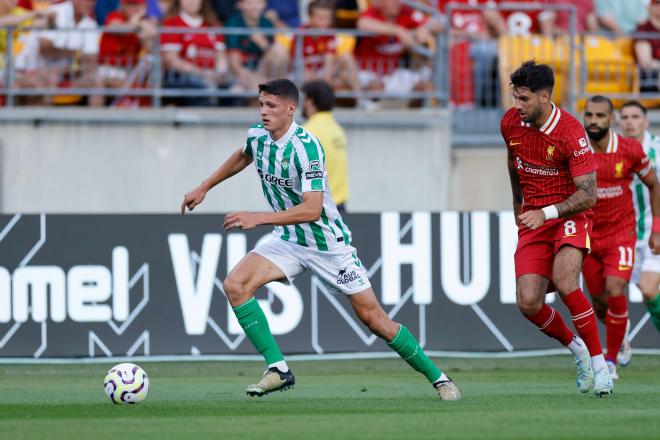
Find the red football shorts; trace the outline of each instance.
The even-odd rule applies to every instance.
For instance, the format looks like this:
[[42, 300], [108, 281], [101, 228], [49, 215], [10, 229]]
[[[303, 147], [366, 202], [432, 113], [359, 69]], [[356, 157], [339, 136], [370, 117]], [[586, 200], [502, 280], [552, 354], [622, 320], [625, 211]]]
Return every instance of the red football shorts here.
[[589, 252], [590, 246], [591, 216], [584, 213], [580, 213], [568, 218], [553, 219], [545, 222], [539, 229], [532, 230], [520, 224], [518, 231], [518, 243], [514, 258], [515, 264], [516, 278], [526, 274], [536, 274], [541, 275], [552, 281], [552, 269], [555, 255], [563, 245], [568, 245]]
[[614, 276], [623, 279], [628, 282], [630, 280], [634, 264], [636, 240], [632, 238], [629, 242], [594, 251], [588, 255], [585, 259], [582, 272], [589, 292], [592, 296], [599, 295], [605, 291], [605, 278], [609, 276]]

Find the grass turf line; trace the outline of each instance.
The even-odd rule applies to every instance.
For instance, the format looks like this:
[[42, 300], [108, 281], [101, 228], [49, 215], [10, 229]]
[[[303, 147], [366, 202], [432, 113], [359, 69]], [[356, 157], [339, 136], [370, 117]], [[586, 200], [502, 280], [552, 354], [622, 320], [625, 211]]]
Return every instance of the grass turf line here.
[[257, 381], [264, 367], [260, 362], [204, 362], [142, 363], [153, 384], [146, 403], [135, 406], [115, 406], [107, 399], [102, 388], [103, 377], [110, 365], [0, 365], [0, 438], [114, 438], [128, 435], [139, 439], [188, 438], [311, 438], [315, 440], [329, 438], [383, 439], [388, 438], [524, 439], [660, 439], [660, 356], [635, 356], [630, 367], [620, 369], [621, 379], [615, 383], [615, 395], [598, 400], [593, 394], [580, 395], [575, 385], [575, 372], [569, 356], [553, 356], [543, 358], [503, 359], [446, 359], [438, 363], [455, 379], [463, 394], [461, 402], [440, 402], [426, 380], [397, 359], [347, 361], [291, 362], [298, 383], [293, 390], [260, 398], [249, 398], [243, 393], [246, 386]]

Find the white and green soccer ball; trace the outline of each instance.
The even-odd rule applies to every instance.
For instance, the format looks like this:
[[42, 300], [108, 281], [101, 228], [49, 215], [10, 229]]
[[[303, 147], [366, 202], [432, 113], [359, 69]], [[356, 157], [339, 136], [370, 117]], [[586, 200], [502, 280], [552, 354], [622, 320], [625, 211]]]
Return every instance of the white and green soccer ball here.
[[116, 404], [136, 404], [141, 402], [146, 399], [150, 386], [149, 378], [145, 371], [140, 367], [131, 363], [121, 363], [111, 368], [107, 373], [104, 380], [104, 388], [105, 392], [112, 402]]

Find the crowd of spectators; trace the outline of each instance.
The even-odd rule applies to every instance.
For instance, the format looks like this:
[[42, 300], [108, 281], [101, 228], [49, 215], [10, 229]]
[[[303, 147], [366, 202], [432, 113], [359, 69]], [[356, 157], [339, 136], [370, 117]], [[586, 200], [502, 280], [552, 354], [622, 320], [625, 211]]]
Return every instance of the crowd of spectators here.
[[[103, 89], [128, 90], [149, 85], [153, 78], [154, 50], [159, 50], [162, 68], [160, 78], [163, 89], [225, 90], [238, 97], [246, 96], [266, 79], [303, 73], [304, 80], [325, 80], [337, 91], [349, 91], [357, 98], [351, 102], [366, 108], [378, 107], [378, 95], [409, 96], [413, 93], [433, 90], [433, 55], [438, 53], [435, 36], [451, 28], [451, 61], [463, 69], [451, 72], [452, 81], [471, 82], [470, 94], [452, 99], [482, 106], [498, 105], [498, 38], [505, 35], [566, 34], [569, 26], [569, 14], [546, 5], [570, 4], [576, 8], [577, 32], [607, 32], [624, 35], [633, 32], [660, 32], [660, 0], [439, 0], [418, 0], [419, 9], [395, 0], [0, 0], [0, 45], [3, 69], [11, 49], [13, 69], [11, 79], [14, 87], [21, 89], [56, 88], [92, 88], [98, 91], [84, 100], [91, 106], [145, 103], [144, 99], [121, 99], [120, 93], [102, 95]], [[656, 91], [660, 66], [660, 40], [643, 35], [634, 39], [634, 54], [639, 65], [643, 91]], [[232, 105], [245, 102], [240, 99], [216, 99], [202, 93], [171, 97], [166, 93], [165, 103], [193, 106]], [[374, 35], [355, 37], [347, 34], [307, 35], [298, 40], [286, 29], [328, 30], [351, 27]], [[58, 97], [36, 95], [21, 97], [19, 102], [30, 104], [50, 104]], [[222, 33], [222, 27], [245, 29], [244, 34]], [[5, 26], [15, 26], [11, 42]], [[159, 27], [176, 28], [176, 32], [159, 31]]]

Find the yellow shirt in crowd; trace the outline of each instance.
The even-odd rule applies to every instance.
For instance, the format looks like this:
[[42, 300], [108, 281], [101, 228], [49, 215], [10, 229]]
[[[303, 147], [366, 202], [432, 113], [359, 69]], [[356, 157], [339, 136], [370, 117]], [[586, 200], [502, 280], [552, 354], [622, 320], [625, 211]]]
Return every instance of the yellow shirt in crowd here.
[[344, 203], [348, 200], [349, 194], [348, 169], [347, 166], [347, 141], [345, 133], [343, 129], [337, 122], [330, 111], [316, 113], [310, 117], [304, 127], [308, 131], [318, 138], [325, 152], [326, 158], [326, 168], [328, 175], [331, 193], [334, 201], [337, 205]]

